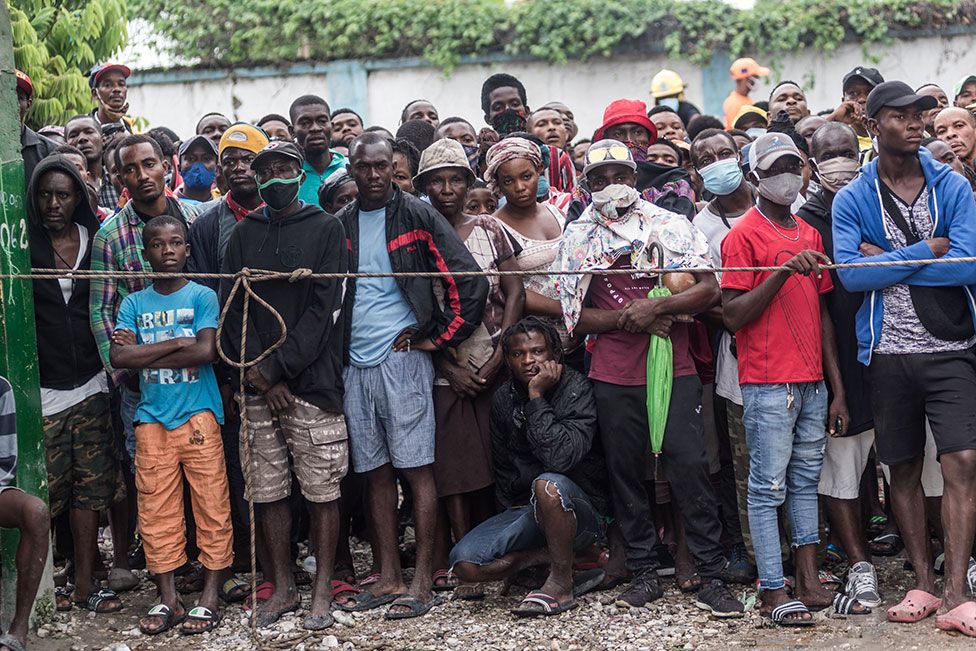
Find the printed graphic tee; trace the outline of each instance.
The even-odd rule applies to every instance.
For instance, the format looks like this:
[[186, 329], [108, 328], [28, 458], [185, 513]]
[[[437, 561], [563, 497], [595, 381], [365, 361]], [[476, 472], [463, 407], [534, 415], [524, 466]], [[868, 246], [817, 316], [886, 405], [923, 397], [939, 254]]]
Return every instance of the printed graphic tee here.
[[[152, 344], [183, 337], [195, 337], [201, 330], [218, 328], [219, 306], [216, 292], [194, 282], [188, 282], [183, 288], [171, 294], [165, 295], [158, 293], [153, 287], [128, 295], [123, 301], [119, 311], [116, 328], [129, 330], [135, 333], [139, 344]], [[219, 423], [223, 423], [223, 411], [214, 371], [211, 364], [190, 368], [148, 368], [140, 370], [141, 399], [135, 415], [135, 423], [159, 423], [170, 431], [187, 422], [191, 416], [206, 411], [212, 412]]]

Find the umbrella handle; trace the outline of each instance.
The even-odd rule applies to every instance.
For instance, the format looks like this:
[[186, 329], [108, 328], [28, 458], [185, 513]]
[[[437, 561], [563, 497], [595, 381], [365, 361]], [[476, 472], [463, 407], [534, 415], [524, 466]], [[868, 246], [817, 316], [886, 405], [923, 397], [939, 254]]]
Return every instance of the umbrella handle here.
[[[656, 253], [656, 261], [658, 269], [664, 269], [664, 253], [663, 246], [657, 241], [650, 243], [648, 248], [649, 252], [649, 258], [653, 263], [655, 259], [655, 251]], [[663, 285], [663, 274], [658, 274], [657, 283], [659, 286]]]

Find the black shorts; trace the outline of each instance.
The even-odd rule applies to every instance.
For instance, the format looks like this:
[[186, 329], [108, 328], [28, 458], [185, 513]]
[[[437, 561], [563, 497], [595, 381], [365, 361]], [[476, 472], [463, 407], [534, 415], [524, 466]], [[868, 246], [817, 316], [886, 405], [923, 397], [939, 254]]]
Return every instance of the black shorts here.
[[872, 400], [875, 422], [877, 456], [881, 462], [890, 465], [910, 462], [923, 456], [926, 438], [925, 419], [929, 421], [939, 455], [976, 448], [976, 349], [943, 353], [874, 355], [869, 368], [872, 385]]

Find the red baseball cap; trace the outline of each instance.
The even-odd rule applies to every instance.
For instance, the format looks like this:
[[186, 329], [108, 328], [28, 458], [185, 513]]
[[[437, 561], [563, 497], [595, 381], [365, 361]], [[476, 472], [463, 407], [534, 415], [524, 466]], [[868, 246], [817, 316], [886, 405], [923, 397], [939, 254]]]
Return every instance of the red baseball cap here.
[[90, 88], [95, 88], [103, 75], [112, 71], [120, 72], [126, 80], [131, 74], [131, 69], [125, 65], [114, 63], [105, 63], [93, 67], [90, 72], [89, 81]]
[[17, 88], [22, 90], [30, 97], [32, 97], [34, 93], [34, 88], [30, 77], [25, 73], [20, 70], [15, 71], [17, 82]]
[[604, 111], [603, 123], [594, 134], [594, 141], [602, 140], [606, 129], [623, 123], [635, 123], [647, 129], [650, 135], [650, 143], [656, 142], [658, 136], [656, 127], [647, 116], [647, 108], [644, 101], [633, 99], [619, 99], [609, 104]]

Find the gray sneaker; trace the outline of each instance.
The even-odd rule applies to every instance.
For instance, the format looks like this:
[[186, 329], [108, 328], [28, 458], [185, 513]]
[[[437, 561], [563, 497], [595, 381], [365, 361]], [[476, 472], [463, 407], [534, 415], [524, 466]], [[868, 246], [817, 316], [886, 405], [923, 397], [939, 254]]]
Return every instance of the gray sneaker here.
[[880, 606], [882, 601], [879, 591], [876, 573], [873, 564], [864, 561], [853, 564], [849, 570], [845, 590], [846, 595], [859, 601], [865, 606], [873, 608]]

